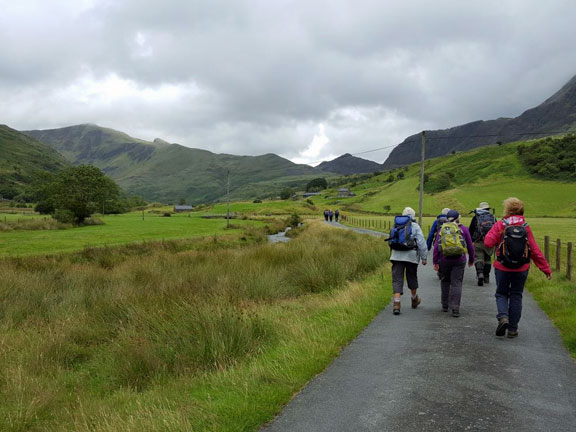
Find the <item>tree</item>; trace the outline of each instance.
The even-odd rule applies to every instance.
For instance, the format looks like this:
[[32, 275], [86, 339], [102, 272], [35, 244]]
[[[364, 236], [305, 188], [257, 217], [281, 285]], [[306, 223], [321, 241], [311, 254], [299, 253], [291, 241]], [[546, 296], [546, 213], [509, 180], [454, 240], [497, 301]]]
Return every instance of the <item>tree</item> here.
[[48, 188], [49, 201], [52, 202], [56, 211], [68, 211], [73, 215], [76, 223], [81, 223], [99, 209], [105, 212], [105, 205], [107, 201], [117, 200], [119, 193], [119, 188], [114, 181], [107, 177], [101, 170], [96, 167], [88, 165], [81, 165], [64, 169], [56, 176], [55, 180]]
[[327, 180], [324, 178], [315, 178], [308, 183], [306, 187], [306, 192], [318, 192], [318, 191], [326, 189], [328, 186]]
[[291, 189], [285, 189], [280, 192], [280, 197], [282, 200], [286, 200], [290, 198], [294, 195], [294, 191]]

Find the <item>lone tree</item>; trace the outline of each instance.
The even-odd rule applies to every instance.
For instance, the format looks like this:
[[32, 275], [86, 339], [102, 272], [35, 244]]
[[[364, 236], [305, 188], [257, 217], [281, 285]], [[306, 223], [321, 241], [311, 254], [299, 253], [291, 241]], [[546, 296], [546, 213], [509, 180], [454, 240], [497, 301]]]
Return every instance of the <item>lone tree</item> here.
[[47, 191], [48, 199], [53, 205], [57, 212], [65, 211], [70, 213], [73, 217], [75, 222], [79, 224], [89, 217], [108, 202], [112, 200], [117, 200], [119, 195], [119, 188], [115, 182], [104, 174], [99, 168], [88, 165], [81, 165], [62, 170], [55, 178], [53, 182], [48, 186]]

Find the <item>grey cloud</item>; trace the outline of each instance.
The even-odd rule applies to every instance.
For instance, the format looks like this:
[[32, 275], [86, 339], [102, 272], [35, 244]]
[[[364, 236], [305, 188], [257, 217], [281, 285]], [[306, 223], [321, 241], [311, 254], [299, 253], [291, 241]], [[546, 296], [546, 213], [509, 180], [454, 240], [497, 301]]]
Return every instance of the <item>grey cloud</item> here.
[[[31, 13], [15, 13], [10, 9], [0, 17], [0, 90], [5, 122], [20, 129], [63, 126], [84, 121], [113, 127], [149, 140], [154, 133], [165, 139], [214, 151], [241, 154], [280, 153], [294, 158], [307, 147], [319, 123], [324, 123], [330, 141], [325, 154], [351, 152], [398, 143], [405, 137], [422, 129], [444, 128], [475, 120], [517, 115], [543, 101], [576, 73], [576, 58], [571, 54], [575, 31], [571, 21], [576, 5], [570, 2], [518, 1], [465, 3], [449, 1], [426, 1], [398, 2], [334, 0], [330, 2], [245, 0], [207, 0], [158, 2], [150, 0], [99, 1], [84, 10], [70, 11], [62, 0], [52, 13], [44, 1], [20, 0], [29, 5]], [[169, 84], [180, 86], [198, 85], [202, 95], [184, 95], [172, 106], [129, 97], [111, 106], [65, 99], [66, 88], [86, 75], [102, 80], [112, 74], [131, 80], [143, 89]], [[354, 121], [342, 114], [347, 109], [359, 110], [366, 119]], [[385, 151], [364, 156], [382, 162]]]

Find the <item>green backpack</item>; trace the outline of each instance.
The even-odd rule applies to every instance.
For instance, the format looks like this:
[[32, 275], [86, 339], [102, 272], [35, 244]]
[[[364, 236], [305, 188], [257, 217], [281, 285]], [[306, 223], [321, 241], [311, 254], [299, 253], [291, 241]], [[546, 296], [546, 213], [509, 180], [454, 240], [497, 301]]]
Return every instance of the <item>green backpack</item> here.
[[442, 255], [446, 257], [456, 257], [467, 253], [464, 237], [461, 228], [456, 222], [446, 222], [441, 225], [439, 236], [439, 250]]

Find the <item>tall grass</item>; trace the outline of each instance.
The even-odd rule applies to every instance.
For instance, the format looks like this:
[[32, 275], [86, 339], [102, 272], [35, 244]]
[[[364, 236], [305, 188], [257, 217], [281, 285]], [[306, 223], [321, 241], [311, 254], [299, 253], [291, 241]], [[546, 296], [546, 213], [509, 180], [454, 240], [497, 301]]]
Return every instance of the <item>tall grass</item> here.
[[573, 281], [568, 281], [566, 277], [555, 272], [552, 281], [547, 281], [540, 272], [533, 269], [527, 283], [527, 287], [539, 305], [553, 321], [560, 331], [565, 345], [573, 357], [576, 359], [576, 289]]
[[[250, 429], [265, 421], [292, 392], [315, 372], [377, 312], [374, 290], [370, 296], [357, 287], [352, 292], [347, 284], [373, 272], [386, 258], [387, 251], [384, 242], [351, 233], [312, 227], [288, 244], [269, 245], [262, 242], [263, 237], [253, 230], [235, 238], [172, 242], [86, 250], [78, 254], [0, 260], [0, 399], [0, 430], [12, 431], [29, 430], [246, 430], [231, 425], [238, 421]], [[233, 377], [254, 385], [245, 375], [247, 365], [253, 365], [272, 382], [261, 383], [250, 393], [261, 412], [251, 406], [236, 407], [238, 396]], [[226, 408], [211, 408], [206, 399], [212, 392], [235, 395], [228, 398]], [[304, 374], [294, 381], [285, 365], [295, 362], [294, 355]], [[313, 341], [319, 354], [315, 359], [299, 353]], [[329, 322], [338, 322], [343, 328], [324, 328]], [[187, 394], [198, 392], [194, 403]]]

